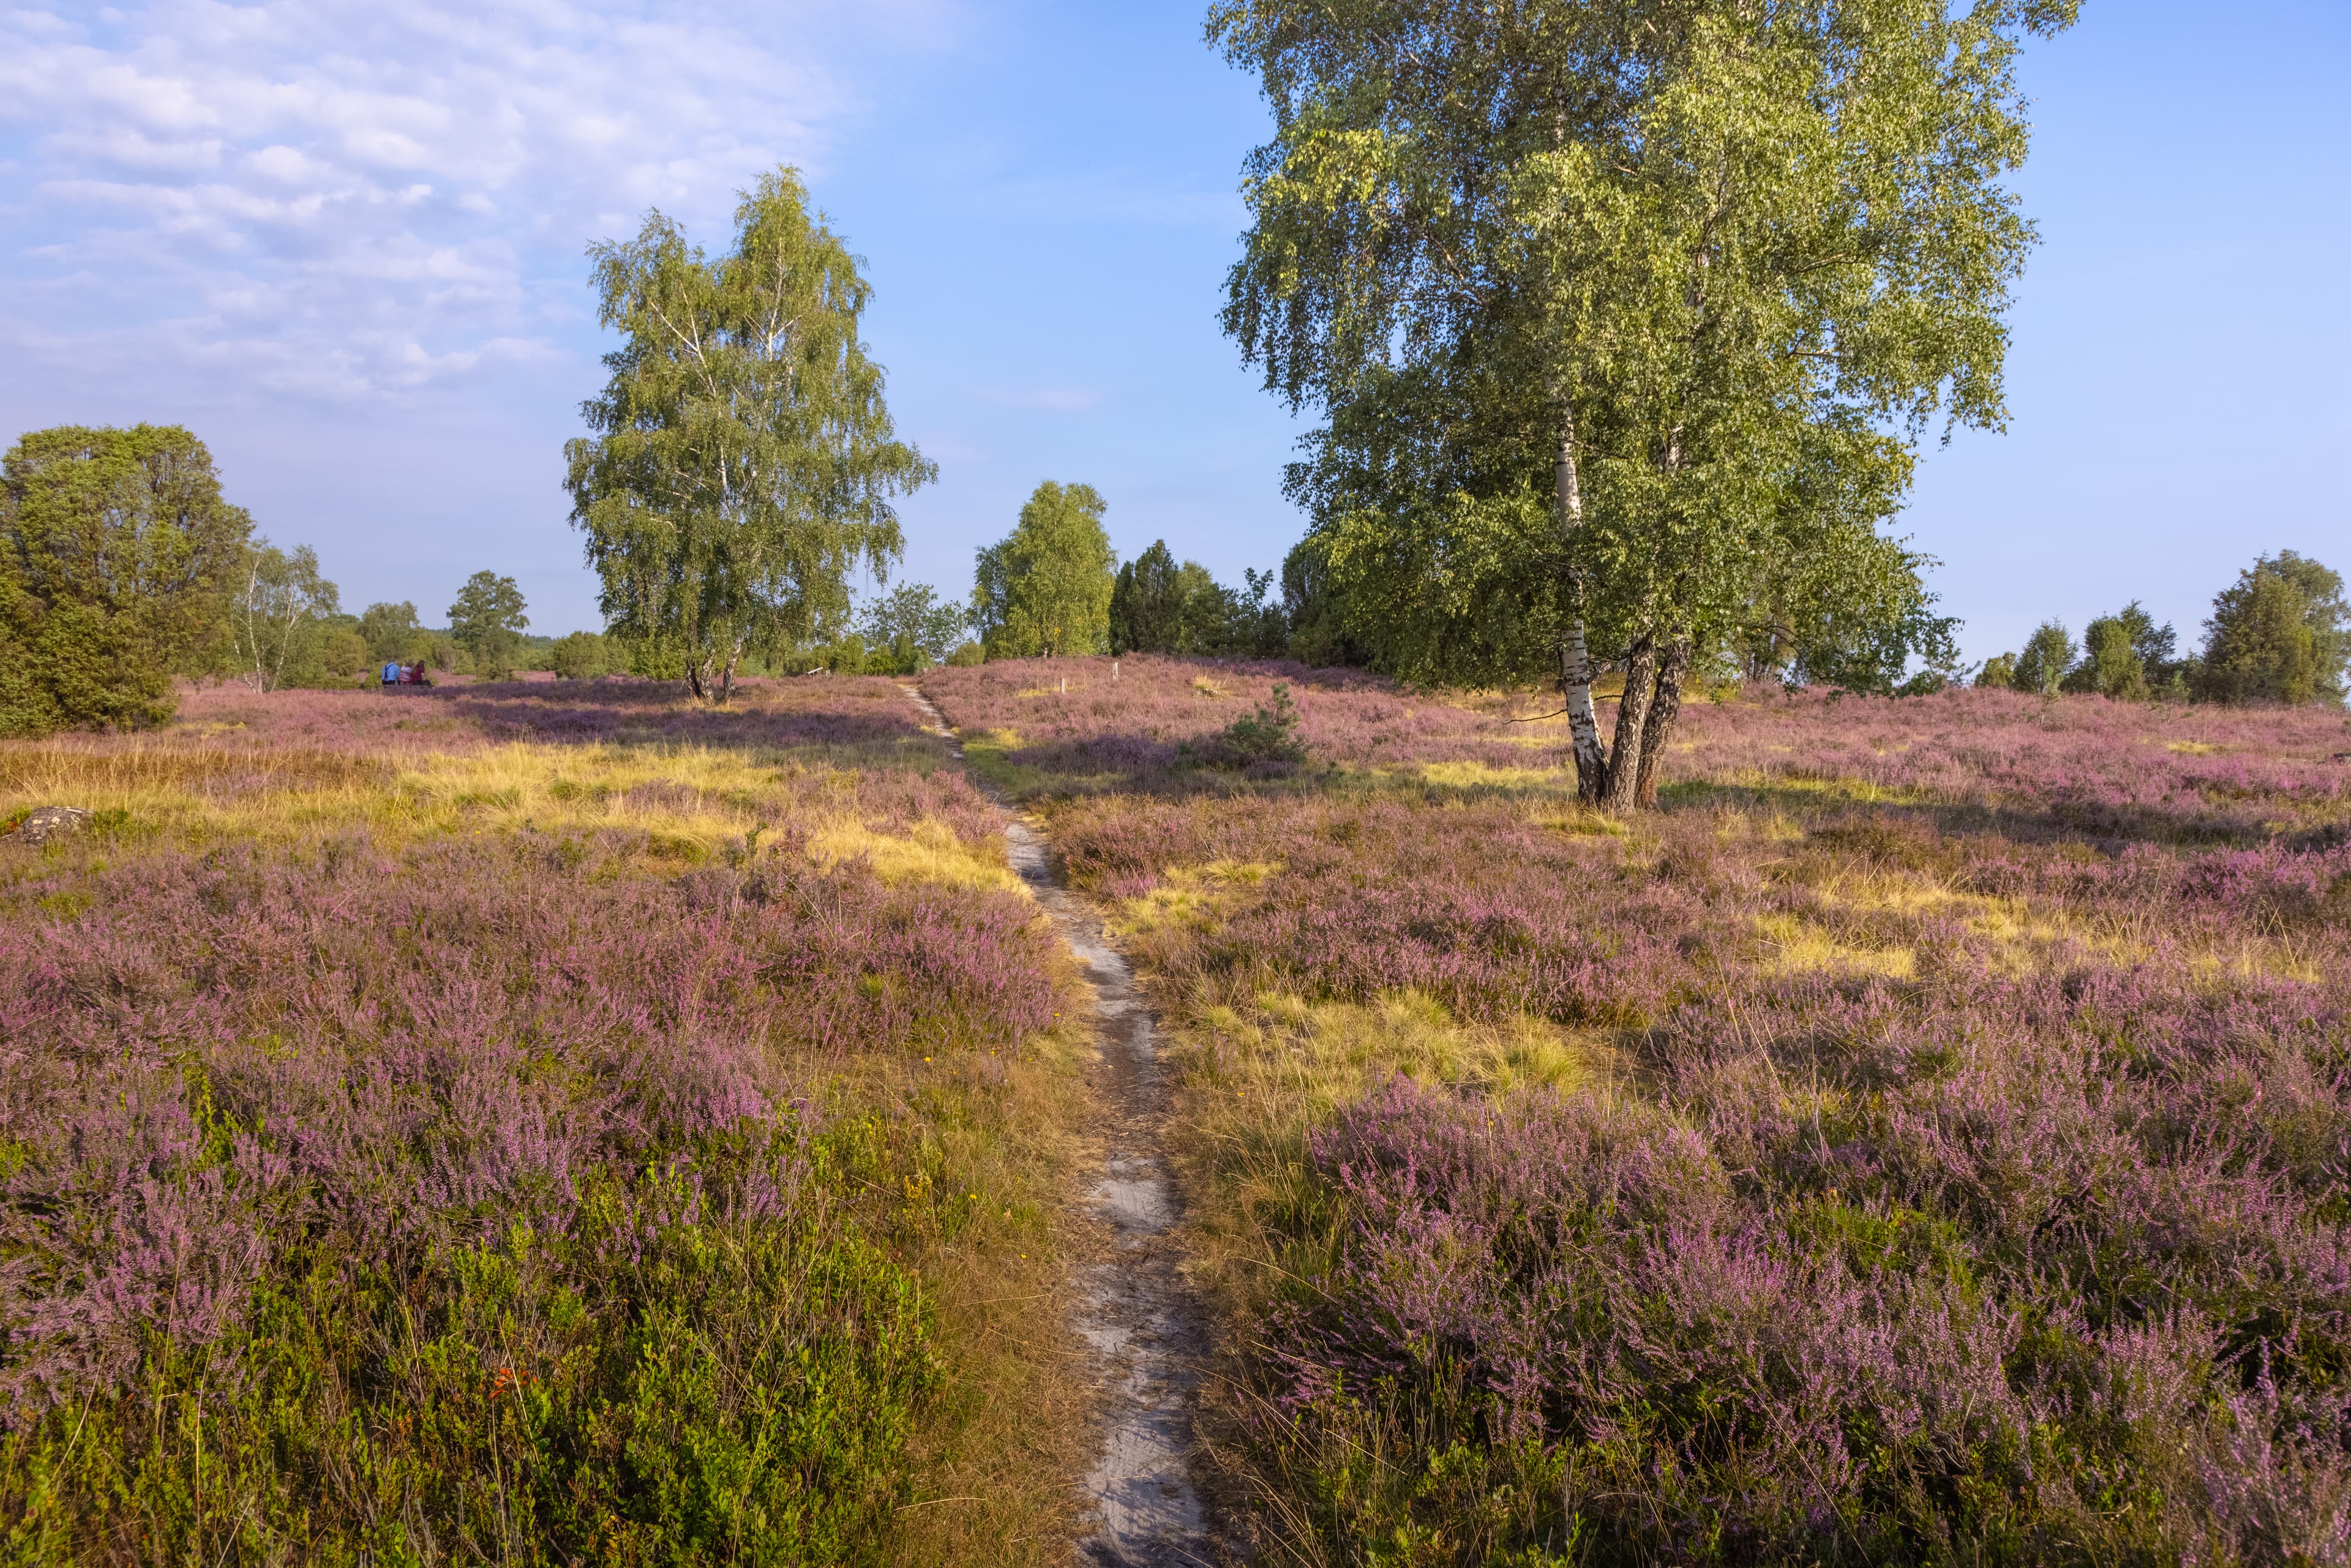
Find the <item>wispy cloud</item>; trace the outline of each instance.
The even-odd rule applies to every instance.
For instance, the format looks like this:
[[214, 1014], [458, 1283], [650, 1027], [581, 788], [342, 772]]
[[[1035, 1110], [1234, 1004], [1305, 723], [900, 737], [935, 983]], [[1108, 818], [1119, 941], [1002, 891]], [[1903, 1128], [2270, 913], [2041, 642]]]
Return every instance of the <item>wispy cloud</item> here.
[[[359, 0], [275, 0], [256, 5], [159, 0], [138, 8], [0, 13], [0, 210], [15, 244], [0, 258], [0, 340], [75, 373], [125, 353], [243, 379], [253, 390], [336, 401], [390, 397], [549, 351], [550, 332], [577, 315], [582, 244], [632, 227], [646, 206], [662, 205], [709, 231], [723, 224], [727, 195], [777, 161], [821, 165], [830, 134], [854, 105], [817, 49], [782, 53], [747, 23], [768, 19], [760, 8], [565, 0], [420, 0], [392, 7]], [[846, 5], [817, 8], [811, 22], [848, 25]]]

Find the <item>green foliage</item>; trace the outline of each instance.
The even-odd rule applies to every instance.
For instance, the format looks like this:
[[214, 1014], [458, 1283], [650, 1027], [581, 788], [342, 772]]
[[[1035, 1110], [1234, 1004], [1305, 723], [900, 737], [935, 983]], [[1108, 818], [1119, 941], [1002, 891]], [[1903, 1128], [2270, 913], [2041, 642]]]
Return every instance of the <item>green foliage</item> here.
[[2170, 625], [2158, 626], [2141, 604], [2135, 600], [2115, 614], [2094, 619], [2085, 631], [2081, 660], [2062, 681], [2064, 691], [2100, 694], [2119, 700], [2145, 700], [2178, 684], [2181, 668], [2176, 658], [2176, 633]]
[[603, 674], [610, 669], [611, 651], [604, 637], [599, 633], [582, 631], [568, 634], [555, 643], [549, 653], [549, 668], [560, 679], [583, 679]]
[[342, 617], [326, 626], [318, 641], [317, 674], [320, 685], [340, 685], [368, 672], [374, 662], [367, 643], [355, 623], [355, 618]]
[[962, 668], [976, 667], [985, 662], [986, 654], [983, 646], [977, 642], [966, 641], [953, 649], [942, 662], [948, 666]]
[[370, 658], [379, 664], [392, 661], [412, 662], [423, 656], [429, 644], [421, 628], [415, 605], [411, 601], [380, 602], [370, 604], [358, 620], [358, 632], [367, 644]]
[[132, 727], [162, 722], [174, 710], [169, 677], [215, 664], [223, 610], [252, 521], [242, 509], [225, 504], [207, 449], [183, 428], [141, 425], [125, 429], [58, 428], [26, 434], [0, 458], [0, 735], [38, 735], [67, 726]]
[[971, 618], [989, 658], [1078, 655], [1103, 652], [1109, 644], [1113, 556], [1102, 521], [1106, 504], [1092, 486], [1045, 481], [1032, 493], [1010, 535], [978, 552]]
[[1266, 601], [1274, 575], [1246, 570], [1247, 591], [1224, 588], [1198, 563], [1187, 560], [1178, 565], [1164, 540], [1157, 540], [1137, 559], [1118, 568], [1109, 608], [1110, 652], [1271, 657], [1287, 652], [1288, 622], [1281, 608]]
[[2050, 620], [2036, 629], [2021, 653], [2015, 656], [2011, 684], [2016, 689], [2053, 696], [2076, 661], [2077, 651], [2068, 630], [2060, 622]]
[[2343, 701], [2351, 670], [2351, 604], [2346, 604], [2342, 577], [2315, 560], [2286, 549], [2274, 558], [2263, 556], [2215, 600], [2200, 665], [2191, 684], [2198, 697], [2219, 702], [2272, 701], [2291, 704]]
[[1974, 684], [1979, 686], [1992, 688], [2011, 688], [2016, 685], [2017, 654], [2001, 653], [1988, 660], [1977, 675]]
[[793, 1151], [714, 1136], [697, 1153], [625, 1181], [596, 1176], [567, 1231], [454, 1244], [401, 1279], [327, 1253], [297, 1259], [258, 1294], [233, 1336], [201, 1351], [153, 1344], [130, 1389], [26, 1414], [0, 1440], [0, 1534], [12, 1562], [82, 1560], [101, 1548], [148, 1562], [399, 1563], [444, 1559], [664, 1564], [853, 1562], [905, 1490], [903, 1455], [914, 1416], [941, 1378], [919, 1286], [822, 1202], [829, 1155], [796, 1171]]
[[1209, 37], [1260, 78], [1278, 131], [1249, 160], [1243, 190], [1253, 220], [1229, 278], [1225, 324], [1278, 395], [1329, 416], [1290, 483], [1313, 515], [1339, 635], [1365, 643], [1378, 666], [1415, 678], [1478, 683], [1551, 677], [1580, 625], [1602, 654], [1669, 647], [1657, 671], [1740, 634], [1803, 641], [1837, 678], [1877, 686], [1895, 677], [1893, 649], [1938, 657], [1949, 623], [1925, 612], [1912, 559], [1876, 533], [1909, 483], [1914, 444], [1928, 423], [1999, 424], [2009, 293], [2033, 236], [2006, 182], [2027, 146], [2013, 65], [2023, 37], [2070, 25], [2074, 0], [1988, 0], [1959, 9], [1886, 0], [1736, 7], [1662, 3], [1526, 9], [1470, 0], [1218, 0]]
[[944, 661], [961, 641], [968, 621], [965, 608], [943, 601], [927, 584], [904, 583], [867, 603], [857, 620], [858, 634], [872, 651], [867, 661], [870, 673], [906, 675]]
[[452, 638], [472, 661], [476, 671], [499, 680], [509, 676], [516, 669], [521, 647], [521, 631], [528, 625], [524, 597], [514, 579], [484, 570], [470, 576], [448, 611]]
[[2131, 628], [2118, 616], [2095, 618], [2085, 631], [2082, 660], [2064, 680], [2064, 690], [2097, 694], [2119, 700], [2145, 700], [2149, 695], [2146, 665], [2131, 635]]
[[881, 570], [903, 549], [893, 498], [936, 476], [935, 467], [896, 436], [883, 398], [883, 370], [866, 357], [858, 326], [872, 292], [851, 253], [810, 210], [797, 172], [786, 167], [766, 176], [737, 205], [734, 249], [707, 260], [670, 218], [650, 213], [636, 239], [592, 248], [601, 321], [626, 340], [604, 360], [611, 373], [604, 391], [582, 407], [594, 435], [566, 445], [573, 521], [588, 534], [587, 557], [602, 580], [602, 606], [611, 629], [632, 645], [664, 649], [655, 663], [678, 664], [697, 695], [726, 697], [746, 649], [800, 647], [848, 615], [848, 574], [860, 560]]
[[329, 648], [328, 640], [340, 612], [340, 590], [322, 575], [315, 551], [306, 545], [286, 553], [257, 536], [247, 545], [242, 583], [230, 606], [231, 636], [240, 676], [260, 691], [322, 684], [329, 676], [328, 661], [349, 652], [347, 647]]
[[1330, 568], [1328, 540], [1311, 532], [1286, 555], [1281, 570], [1282, 611], [1287, 636], [1286, 653], [1297, 660], [1314, 666], [1363, 665], [1372, 662], [1372, 652], [1347, 631], [1344, 601], [1335, 588]]
[[1212, 748], [1212, 760], [1219, 764], [1262, 770], [1284, 768], [1305, 761], [1309, 749], [1299, 731], [1300, 716], [1285, 683], [1275, 683], [1269, 703], [1258, 705], [1250, 714], [1235, 720], [1221, 732]]

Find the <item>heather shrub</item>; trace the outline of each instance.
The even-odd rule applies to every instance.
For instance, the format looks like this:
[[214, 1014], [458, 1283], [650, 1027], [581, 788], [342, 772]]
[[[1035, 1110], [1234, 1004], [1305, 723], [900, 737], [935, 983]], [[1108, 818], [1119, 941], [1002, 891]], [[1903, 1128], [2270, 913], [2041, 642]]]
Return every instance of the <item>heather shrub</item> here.
[[[355, 1256], [329, 1234], [285, 1246], [217, 1338], [183, 1344], [164, 1324], [142, 1333], [139, 1361], [111, 1387], [44, 1408], [18, 1406], [0, 1441], [0, 1493], [15, 1520], [7, 1544], [25, 1559], [408, 1561], [451, 1554], [664, 1562], [830, 1563], [855, 1557], [904, 1488], [902, 1457], [916, 1413], [939, 1379], [928, 1311], [912, 1277], [890, 1262], [822, 1197], [821, 1150], [721, 1137], [631, 1176], [588, 1174], [569, 1223], [549, 1234], [518, 1222], [503, 1235], [430, 1248], [419, 1258]], [[231, 1164], [225, 1152], [178, 1161], [175, 1178], [197, 1182]], [[219, 1118], [207, 1132], [222, 1145], [256, 1133]]]
[[[910, 1272], [879, 1246], [862, 1192], [936, 1193], [939, 1147], [877, 1137], [869, 1117], [828, 1108], [825, 1072], [861, 1052], [1004, 1060], [1050, 1022], [1047, 936], [1021, 899], [810, 864], [788, 833], [722, 862], [681, 859], [645, 831], [515, 830], [417, 841], [391, 852], [353, 832], [291, 850], [162, 848], [19, 862], [0, 896], [0, 1503], [18, 1554], [46, 1560], [416, 1560], [449, 1555], [648, 1561], [832, 1562], [860, 1556], [908, 1494], [908, 1445], [942, 1374], [930, 1308]], [[923, 1225], [950, 1239], [976, 1210], [922, 1198]]]
[[[1614, 824], [1585, 812], [1527, 693], [1433, 701], [1362, 677], [1134, 659], [1121, 676], [1071, 661], [1046, 691], [991, 669], [955, 673], [936, 688], [951, 720], [987, 727], [1052, 830], [1057, 853], [1174, 1009], [1203, 1247], [1223, 1319], [1211, 1445], [1270, 1556], [1311, 1563], [2330, 1563], [2351, 1543], [2351, 727], [2325, 711], [2188, 709], [1986, 689], [1902, 699], [1754, 692], [1686, 707], [1655, 819]], [[1280, 678], [1327, 769], [1262, 779], [1178, 765]]]

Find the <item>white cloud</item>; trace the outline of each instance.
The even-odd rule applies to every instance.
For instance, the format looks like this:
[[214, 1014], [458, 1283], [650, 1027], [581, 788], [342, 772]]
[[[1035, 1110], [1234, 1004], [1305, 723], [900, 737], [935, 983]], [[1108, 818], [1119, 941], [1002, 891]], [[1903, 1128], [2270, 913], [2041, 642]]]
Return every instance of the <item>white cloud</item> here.
[[0, 253], [0, 336], [20, 351], [84, 373], [133, 342], [150, 374], [162, 363], [282, 395], [344, 400], [387, 398], [549, 353], [548, 323], [578, 317], [548, 296], [585, 277], [580, 250], [657, 204], [706, 232], [723, 223], [736, 191], [778, 161], [820, 167], [829, 134], [855, 106], [823, 62], [826, 33], [904, 26], [909, 8], [826, 3], [779, 23], [764, 3], [632, 5], [629, 0], [160, 0], [118, 12], [0, 11], [0, 201], [9, 242]]

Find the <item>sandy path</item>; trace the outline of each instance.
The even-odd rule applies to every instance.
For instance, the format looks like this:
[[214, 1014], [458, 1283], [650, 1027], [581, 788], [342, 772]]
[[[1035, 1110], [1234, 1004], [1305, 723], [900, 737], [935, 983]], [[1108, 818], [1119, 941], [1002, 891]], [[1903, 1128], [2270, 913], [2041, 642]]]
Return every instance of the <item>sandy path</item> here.
[[[1174, 1228], [1182, 1212], [1162, 1146], [1168, 1096], [1158, 1062], [1158, 1030], [1123, 957], [1105, 942], [1101, 926], [1054, 880], [1044, 843], [1015, 813], [1006, 826], [1009, 862], [1058, 927], [1093, 986], [1101, 1059], [1093, 1072], [1107, 1113], [1099, 1130], [1106, 1159], [1088, 1198], [1113, 1241], [1103, 1257], [1079, 1271], [1080, 1301], [1073, 1325], [1098, 1354], [1103, 1446], [1083, 1483], [1099, 1508], [1099, 1525], [1081, 1544], [1085, 1560], [1106, 1568], [1174, 1568], [1216, 1562], [1187, 1461], [1193, 1398], [1206, 1344], [1196, 1304], [1183, 1284]], [[962, 751], [940, 712], [917, 688], [903, 687], [936, 732]], [[977, 775], [973, 781], [1005, 804]]]

